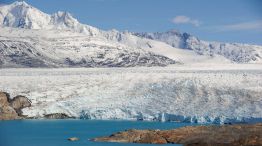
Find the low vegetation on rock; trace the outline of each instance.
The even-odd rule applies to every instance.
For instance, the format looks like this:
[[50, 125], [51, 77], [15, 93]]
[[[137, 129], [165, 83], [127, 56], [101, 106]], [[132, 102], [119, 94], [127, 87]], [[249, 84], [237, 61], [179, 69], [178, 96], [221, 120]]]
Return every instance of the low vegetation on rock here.
[[170, 130], [134, 130], [134, 129], [116, 133], [111, 135], [107, 137], [103, 137], [92, 139], [95, 141], [111, 142], [132, 143], [136, 143], [159, 144], [164, 144], [173, 143], [182, 144], [186, 146], [262, 146], [262, 123], [252, 125], [235, 125], [213, 126], [214, 125], [208, 126], [192, 126], [186, 127]]

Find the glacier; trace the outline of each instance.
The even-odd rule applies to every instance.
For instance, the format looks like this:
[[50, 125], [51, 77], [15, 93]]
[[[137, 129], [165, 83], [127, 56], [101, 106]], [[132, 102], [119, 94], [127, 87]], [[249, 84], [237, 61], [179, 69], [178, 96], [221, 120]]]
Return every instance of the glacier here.
[[208, 123], [221, 123], [247, 122], [262, 121], [262, 66], [253, 64], [249, 65], [220, 65], [213, 68], [207, 65], [203, 66], [194, 67], [182, 65], [175, 65], [171, 67], [155, 67], [147, 68], [143, 67], [131, 68], [94, 68], [86, 69], [82, 68], [60, 69], [4, 69], [0, 70], [0, 89], [15, 95], [20, 94], [27, 96], [32, 102], [32, 107], [23, 109], [23, 113], [29, 117], [42, 118], [47, 114], [58, 113], [64, 113], [73, 117], [85, 119], [101, 119], [106, 120], [110, 119], [129, 120], [170, 121]]

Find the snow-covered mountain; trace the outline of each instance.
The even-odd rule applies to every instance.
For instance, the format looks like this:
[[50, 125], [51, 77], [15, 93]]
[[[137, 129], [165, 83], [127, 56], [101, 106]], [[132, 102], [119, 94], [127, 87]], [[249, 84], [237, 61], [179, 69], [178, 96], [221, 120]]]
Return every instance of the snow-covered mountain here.
[[121, 67], [144, 66], [164, 66], [175, 63], [177, 62], [162, 55], [157, 54], [140, 48], [132, 47], [116, 42], [110, 41], [102, 37], [91, 37], [84, 34], [76, 33], [71, 31], [57, 30], [35, 30], [25, 29], [3, 28], [2, 27], [1, 32], [4, 36], [0, 36], [0, 63], [1, 67]]
[[228, 63], [232, 62], [243, 63], [261, 63], [261, 47], [249, 45], [210, 43], [201, 41], [194, 37], [189, 35], [170, 32], [166, 33], [142, 34], [126, 32], [120, 32], [116, 30], [104, 31], [88, 25], [82, 24], [68, 12], [60, 12], [50, 15], [43, 12], [29, 5], [25, 2], [21, 1], [6, 5], [0, 6], [0, 67], [93, 67], [120, 67], [143, 66], [166, 66], [171, 64], [180, 63], [190, 64], [193, 63]]
[[172, 47], [184, 49], [191, 50], [195, 52], [200, 55], [212, 56], [216, 55], [220, 55], [234, 62], [239, 63], [255, 63], [262, 62], [262, 46], [250, 45], [247, 44], [231, 43], [209, 42], [201, 40], [198, 38], [187, 33], [181, 33], [175, 30], [171, 30], [166, 32], [161, 33], [157, 32], [158, 33], [134, 33], [134, 35], [141, 37], [164, 42], [172, 46]]
[[5, 5], [0, 7], [1, 32], [0, 37], [0, 63], [1, 67], [68, 67], [72, 66], [89, 67], [118, 67], [141, 66], [164, 66], [176, 63], [176, 61], [167, 57], [142, 48], [141, 46], [147, 44], [147, 41], [140, 41], [140, 45], [137, 45], [136, 39], [142, 40], [134, 36], [134, 40], [122, 44], [121, 41], [125, 41], [130, 35], [121, 33], [116, 31], [103, 31], [93, 27], [79, 23], [72, 15], [66, 12], [58, 12], [52, 15], [46, 14], [22, 1], [23, 2], [15, 2], [9, 5]]
[[85, 25], [80, 24], [75, 18], [73, 18], [71, 14], [67, 12], [63, 12], [59, 11], [58, 12], [51, 15], [45, 13], [31, 6], [25, 2], [23, 1], [18, 1], [8, 5], [1, 6], [0, 13], [0, 20], [1, 24], [0, 25], [10, 27], [20, 28], [33, 29], [71, 29], [79, 32], [90, 33], [90, 34], [98, 32], [99, 30], [93, 27]]

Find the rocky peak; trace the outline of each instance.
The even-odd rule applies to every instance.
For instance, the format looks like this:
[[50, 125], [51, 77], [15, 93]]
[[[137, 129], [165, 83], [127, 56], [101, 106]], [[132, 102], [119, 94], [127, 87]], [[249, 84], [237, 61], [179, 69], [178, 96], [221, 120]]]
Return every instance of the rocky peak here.
[[0, 18], [1, 23], [3, 26], [12, 27], [22, 28], [31, 29], [38, 29], [42, 28], [47, 25], [50, 20], [49, 16], [46, 14], [31, 6], [25, 2], [23, 1], [17, 1], [9, 5], [5, 5], [1, 7], [0, 12], [1, 13]]
[[74, 28], [75, 27], [80, 23], [76, 20], [78, 19], [73, 18], [73, 17], [70, 13], [66, 12], [58, 11], [58, 12], [52, 15], [51, 17], [52, 19], [51, 18], [51, 23], [57, 26], [57, 27], [68, 28], [66, 27], [70, 28]]
[[30, 29], [48, 29], [46, 30], [52, 29], [67, 30], [71, 30], [75, 32], [83, 33], [89, 35], [93, 35], [93, 36], [99, 33], [99, 29], [86, 25], [82, 24], [69, 13], [68, 12], [58, 11], [58, 12], [51, 15], [45, 13], [36, 8], [33, 7], [23, 1], [18, 1], [8, 5], [0, 6], [0, 26], [9, 27], [19, 28]]
[[177, 35], [181, 35], [181, 32], [180, 31], [175, 29], [172, 29], [163, 33], [160, 34], [164, 34]]
[[18, 6], [31, 6], [28, 4], [24, 1], [16, 1], [11, 5]]
[[59, 12], [52, 14], [54, 15], [49, 15], [31, 6], [25, 2], [23, 1], [17, 1], [9, 5], [7, 5], [1, 6], [0, 13], [0, 25], [8, 27], [22, 28], [31, 29], [72, 29], [78, 31], [83, 30], [85, 25], [79, 23], [78, 20], [73, 17], [70, 13], [66, 12], [58, 11]]

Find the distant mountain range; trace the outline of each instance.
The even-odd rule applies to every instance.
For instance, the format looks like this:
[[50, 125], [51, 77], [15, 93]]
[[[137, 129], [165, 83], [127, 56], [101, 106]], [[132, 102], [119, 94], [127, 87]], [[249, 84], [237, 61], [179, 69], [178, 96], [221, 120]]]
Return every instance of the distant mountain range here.
[[149, 38], [147, 39], [155, 40], [167, 43], [168, 44], [175, 48], [179, 48], [184, 49], [191, 50], [195, 52], [199, 55], [204, 55], [209, 56], [211, 57], [216, 55], [220, 55], [228, 59], [233, 62], [240, 63], [254, 63], [261, 62], [262, 56], [262, 47], [253, 45], [234, 43], [230, 43], [210, 42], [201, 40], [196, 37], [191, 35], [187, 33], [181, 33], [175, 30], [171, 30], [163, 33], [134, 33], [134, 35], [144, 38]]
[[245, 44], [211, 42], [203, 41], [187, 33], [181, 33], [174, 30], [161, 33], [146, 33], [120, 32], [116, 30], [105, 31], [88, 25], [82, 24], [76, 20], [69, 12], [58, 12], [51, 15], [44, 13], [22, 1], [18, 1], [8, 5], [0, 5], [0, 67], [4, 68], [7, 67], [123, 67], [146, 66], [165, 66], [178, 63], [184, 64], [201, 63], [262, 63], [262, 46], [249, 45]]

